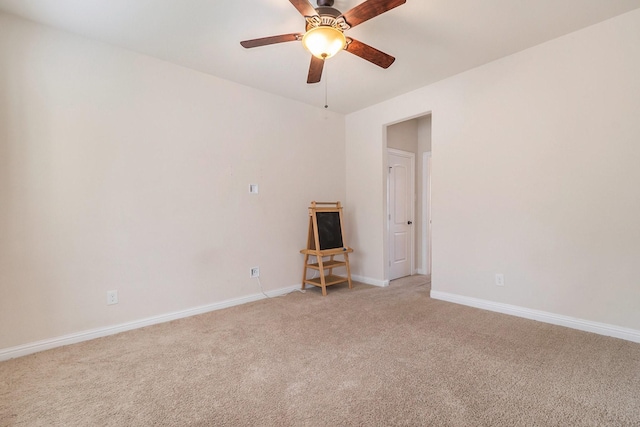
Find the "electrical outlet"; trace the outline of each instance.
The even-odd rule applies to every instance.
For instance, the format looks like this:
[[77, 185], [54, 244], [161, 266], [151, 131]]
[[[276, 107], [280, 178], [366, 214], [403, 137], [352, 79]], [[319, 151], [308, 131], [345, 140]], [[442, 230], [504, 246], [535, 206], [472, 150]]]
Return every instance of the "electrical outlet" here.
[[113, 290], [111, 291], [107, 291], [107, 305], [111, 305], [119, 303], [118, 302], [118, 294], [117, 290]]
[[250, 278], [258, 278], [260, 274], [259, 269], [259, 267], [252, 267], [250, 270]]
[[495, 284], [498, 286], [504, 286], [505, 283], [504, 274], [499, 273], [495, 275]]

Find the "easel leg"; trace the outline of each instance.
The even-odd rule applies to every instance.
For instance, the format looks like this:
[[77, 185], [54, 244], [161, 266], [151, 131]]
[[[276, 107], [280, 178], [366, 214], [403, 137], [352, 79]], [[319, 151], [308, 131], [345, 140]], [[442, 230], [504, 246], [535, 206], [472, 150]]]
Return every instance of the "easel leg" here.
[[352, 289], [352, 284], [350, 270], [350, 266], [348, 257], [348, 253], [345, 252], [344, 254], [345, 264], [346, 262], [347, 277], [348, 281], [349, 289]]
[[[333, 274], [332, 271], [333, 273], [333, 268], [330, 268], [328, 269], [329, 273], [327, 274], [331, 275]], [[333, 262], [334, 260], [334, 255], [331, 255], [330, 258], [330, 262]]]
[[309, 256], [308, 254], [305, 254], [304, 258], [303, 273], [302, 281], [301, 290], [305, 290], [306, 284], [307, 268]]
[[318, 256], [318, 262], [320, 274], [322, 292], [323, 296], [327, 296], [324, 269], [322, 256]]

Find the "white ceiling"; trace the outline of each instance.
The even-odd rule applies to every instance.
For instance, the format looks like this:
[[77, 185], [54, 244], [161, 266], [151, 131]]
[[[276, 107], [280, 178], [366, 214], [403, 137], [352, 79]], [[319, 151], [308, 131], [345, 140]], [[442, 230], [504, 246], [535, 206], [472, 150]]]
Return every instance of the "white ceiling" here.
[[[640, 0], [408, 0], [405, 4], [348, 31], [348, 35], [396, 57], [396, 61], [387, 71], [344, 51], [327, 61], [321, 84], [307, 85], [306, 80], [310, 57], [298, 41], [250, 49], [243, 49], [238, 42], [248, 39], [304, 31], [304, 20], [288, 0], [0, 0], [0, 10], [88, 37], [162, 59], [206, 73], [319, 107], [324, 105], [326, 85], [330, 110], [345, 113], [352, 112], [521, 50], [640, 7]], [[358, 0], [335, 0], [334, 7], [345, 12], [363, 1]]]

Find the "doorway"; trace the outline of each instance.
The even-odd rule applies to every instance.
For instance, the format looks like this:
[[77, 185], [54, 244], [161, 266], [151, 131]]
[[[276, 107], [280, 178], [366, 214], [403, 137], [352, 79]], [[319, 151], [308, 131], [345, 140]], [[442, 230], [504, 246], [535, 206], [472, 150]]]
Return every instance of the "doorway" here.
[[[384, 254], [385, 280], [386, 284], [397, 278], [415, 274], [425, 275], [430, 278], [432, 270], [431, 261], [431, 124], [432, 114], [426, 114], [385, 126], [386, 140], [384, 170], [385, 175], [384, 198], [385, 207], [384, 224]], [[399, 160], [393, 156], [399, 153], [414, 158], [413, 171], [406, 174], [414, 176], [406, 179], [412, 186], [405, 201], [413, 202], [413, 206], [401, 207], [395, 194], [398, 186], [398, 179], [403, 179]], [[407, 213], [403, 215], [398, 209], [404, 209]]]

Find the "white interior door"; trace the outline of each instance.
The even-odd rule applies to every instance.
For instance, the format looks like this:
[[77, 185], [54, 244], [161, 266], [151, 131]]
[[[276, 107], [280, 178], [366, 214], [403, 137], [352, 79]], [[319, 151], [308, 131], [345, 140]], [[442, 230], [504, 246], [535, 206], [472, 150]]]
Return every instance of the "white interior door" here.
[[414, 243], [414, 230], [413, 226], [414, 212], [415, 154], [393, 149], [388, 149], [388, 163], [389, 171], [388, 186], [389, 252], [389, 280], [411, 275], [413, 271]]

